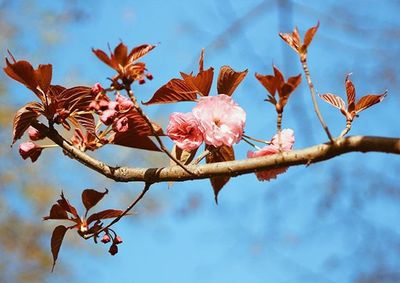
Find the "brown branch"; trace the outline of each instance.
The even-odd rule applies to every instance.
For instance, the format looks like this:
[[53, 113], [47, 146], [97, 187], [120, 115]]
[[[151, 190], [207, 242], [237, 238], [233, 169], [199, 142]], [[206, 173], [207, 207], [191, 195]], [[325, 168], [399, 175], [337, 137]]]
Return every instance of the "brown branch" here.
[[87, 154], [76, 148], [58, 134], [56, 130], [50, 129], [44, 125], [38, 122], [31, 124], [67, 152], [70, 156], [86, 166], [96, 171], [105, 176], [118, 182], [124, 182], [141, 181], [149, 183], [165, 182], [170, 181], [182, 181], [198, 179], [206, 179], [215, 176], [236, 176], [251, 173], [260, 170], [273, 169], [283, 167], [299, 165], [307, 165], [330, 159], [345, 153], [354, 152], [380, 152], [385, 153], [400, 154], [400, 138], [360, 136], [345, 137], [337, 139], [333, 144], [332, 142], [317, 145], [303, 149], [250, 159], [216, 163], [201, 165], [188, 165], [187, 167], [191, 172], [195, 172], [196, 176], [188, 173], [178, 166], [174, 166], [159, 168], [143, 168], [113, 167], [93, 158]]
[[325, 122], [319, 109], [318, 104], [316, 98], [316, 94], [314, 86], [312, 82], [309, 70], [306, 59], [301, 57], [301, 61], [302, 65], [310, 91], [314, 108], [315, 111], [319, 120], [329, 139], [332, 143], [334, 142], [333, 138]]
[[137, 196], [131, 204], [124, 210], [122, 214], [117, 217], [111, 222], [110, 223], [99, 230], [92, 234], [89, 234], [82, 236], [86, 239], [88, 239], [96, 235], [97, 235], [106, 230], [116, 223], [130, 211], [144, 196], [149, 189], [150, 189], [151, 183], [145, 183], [145, 185], [142, 191]]

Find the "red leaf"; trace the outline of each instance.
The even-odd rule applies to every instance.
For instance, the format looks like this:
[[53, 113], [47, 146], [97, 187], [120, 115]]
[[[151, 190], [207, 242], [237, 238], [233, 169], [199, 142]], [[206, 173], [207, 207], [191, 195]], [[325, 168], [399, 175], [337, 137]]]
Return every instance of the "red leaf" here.
[[61, 247], [64, 237], [68, 229], [68, 228], [62, 225], [58, 225], [54, 230], [52, 234], [51, 241], [51, 250], [53, 257], [53, 262], [52, 271], [53, 271], [58, 257], [59, 251]]
[[263, 75], [256, 73], [255, 76], [258, 80], [267, 90], [272, 96], [276, 96], [275, 95], [277, 89], [275, 77], [271, 75]]
[[91, 189], [85, 189], [82, 193], [82, 202], [86, 209], [88, 211], [98, 203], [108, 192], [107, 188], [105, 191], [106, 192], [99, 192], [95, 190]]
[[74, 206], [71, 205], [68, 200], [64, 197], [63, 192], [61, 194], [61, 199], [57, 200], [57, 203], [66, 211], [72, 214], [74, 217], [79, 218], [79, 216]]
[[329, 93], [325, 93], [327, 94], [321, 94], [319, 95], [324, 101], [341, 110], [345, 110], [345, 103], [342, 98], [336, 95]]
[[73, 122], [75, 122], [72, 120], [76, 120], [76, 122], [80, 124], [82, 127], [86, 129], [86, 131], [92, 134], [96, 133], [95, 132], [95, 127], [96, 127], [94, 118], [92, 114], [76, 114], [71, 117], [68, 118]]
[[[6, 57], [6, 63], [7, 65], [4, 69], [5, 73], [12, 78], [17, 81], [24, 85], [28, 88], [32, 90], [39, 98], [44, 105], [47, 102], [44, 96], [47, 91], [49, 87], [52, 75], [52, 65], [40, 65], [36, 71], [29, 62], [23, 60], [10, 63]], [[40, 87], [41, 91], [38, 90]]]
[[215, 70], [211, 67], [205, 71], [201, 71], [198, 75], [194, 76], [185, 74], [186, 73], [181, 73], [181, 77], [182, 76], [184, 80], [191, 89], [195, 89], [196, 90], [203, 96], [208, 96], [210, 91], [213, 79], [214, 71]]
[[110, 143], [117, 145], [125, 146], [128, 147], [141, 149], [153, 151], [161, 151], [149, 137], [145, 136], [139, 136], [135, 133], [133, 133], [129, 131], [122, 133], [115, 133], [115, 135], [110, 138]]
[[[172, 156], [173, 156], [182, 163], [182, 164], [187, 165], [193, 160], [196, 154], [197, 150], [197, 149], [190, 151], [183, 150], [175, 145], [174, 145], [171, 152]], [[171, 166], [177, 165], [176, 164], [172, 159], [170, 162]]]
[[218, 78], [217, 88], [218, 94], [225, 94], [229, 96], [231, 96], [234, 91], [241, 82], [245, 77], [247, 74], [247, 69], [241, 72], [237, 72], [232, 69], [232, 68], [228, 66], [225, 66], [221, 67], [220, 72]]
[[355, 110], [357, 114], [358, 113], [382, 101], [386, 95], [387, 93], [386, 91], [385, 93], [378, 95], [368, 95], [364, 96], [359, 100], [355, 106]]
[[345, 80], [345, 85], [347, 98], [348, 106], [348, 111], [351, 112], [354, 110], [355, 106], [355, 99], [356, 93], [354, 85], [350, 79], [348, 74]]
[[319, 27], [319, 20], [317, 24], [317, 25], [307, 30], [307, 31], [304, 38], [303, 48], [307, 49]]
[[299, 33], [297, 27], [296, 27], [292, 33], [279, 33], [279, 36], [291, 47], [297, 52], [301, 51], [300, 50], [301, 45]]
[[201, 51], [201, 52], [199, 60], [199, 73], [202, 72], [203, 72], [204, 68], [204, 47]]
[[71, 112], [76, 111], [85, 111], [94, 98], [90, 87], [82, 86], [71, 87], [73, 88], [64, 89], [58, 96], [59, 107], [61, 107]]
[[[206, 149], [208, 149], [211, 153], [206, 156], [206, 162], [207, 164], [212, 163], [228, 161], [232, 161], [235, 160], [234, 151], [233, 152], [233, 147], [223, 145], [223, 146], [216, 148], [212, 146], [208, 145], [206, 145]], [[218, 176], [216, 177], [211, 177], [210, 180], [214, 191], [216, 204], [217, 203], [218, 205], [218, 195], [221, 190], [225, 184], [229, 181], [230, 177], [231, 176]]]
[[114, 52], [115, 53], [111, 54], [111, 59], [116, 67], [116, 68], [120, 67], [117, 65], [125, 66], [128, 62], [128, 53], [127, 46], [121, 42], [120, 44], [115, 47]]
[[69, 219], [67, 212], [58, 204], [54, 204], [51, 208], [49, 216], [47, 216], [43, 217], [43, 220], [47, 220], [64, 219]]
[[40, 104], [36, 102], [30, 102], [23, 107], [19, 109], [14, 117], [13, 126], [13, 139], [12, 144], [14, 144], [16, 140], [20, 139], [24, 133], [26, 131], [33, 121], [37, 119], [44, 111], [43, 106]]
[[289, 84], [293, 86], [294, 88], [294, 89], [298, 87], [298, 86], [301, 82], [301, 74], [299, 74], [299, 75], [291, 77], [290, 76], [287, 82]]
[[114, 62], [111, 59], [105, 52], [99, 49], [96, 49], [92, 48], [92, 52], [103, 62], [112, 68], [116, 67], [115, 66]]
[[169, 103], [183, 101], [195, 101], [197, 98], [197, 90], [191, 87], [183, 80], [175, 78], [171, 80], [156, 91], [153, 96], [149, 101], [142, 103], [146, 105], [161, 103]]
[[97, 213], [95, 213], [89, 216], [87, 220], [87, 225], [90, 225], [91, 222], [104, 219], [115, 218], [121, 215], [124, 211], [120, 210], [110, 209], [106, 209], [108, 210], [104, 210]]
[[145, 55], [156, 47], [155, 45], [145, 44], [143, 44], [132, 49], [128, 56], [130, 62], [133, 62], [137, 60]]

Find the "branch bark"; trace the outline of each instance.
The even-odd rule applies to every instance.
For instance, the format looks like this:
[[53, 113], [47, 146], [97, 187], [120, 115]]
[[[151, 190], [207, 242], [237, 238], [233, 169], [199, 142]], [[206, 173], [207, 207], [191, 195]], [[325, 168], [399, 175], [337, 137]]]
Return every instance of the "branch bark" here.
[[367, 136], [359, 136], [343, 137], [336, 140], [332, 143], [321, 144], [306, 148], [272, 155], [263, 157], [201, 165], [188, 165], [187, 169], [197, 175], [190, 174], [178, 166], [163, 167], [157, 168], [145, 168], [113, 167], [92, 157], [76, 148], [70, 143], [60, 136], [56, 130], [50, 129], [36, 120], [32, 125], [67, 152], [70, 157], [105, 176], [118, 182], [125, 182], [142, 181], [148, 183], [152, 183], [174, 181], [182, 181], [200, 179], [204, 179], [216, 176], [236, 176], [251, 173], [257, 171], [297, 165], [308, 165], [330, 159], [345, 153], [354, 152], [378, 152], [396, 154], [400, 154], [400, 138], [379, 137]]

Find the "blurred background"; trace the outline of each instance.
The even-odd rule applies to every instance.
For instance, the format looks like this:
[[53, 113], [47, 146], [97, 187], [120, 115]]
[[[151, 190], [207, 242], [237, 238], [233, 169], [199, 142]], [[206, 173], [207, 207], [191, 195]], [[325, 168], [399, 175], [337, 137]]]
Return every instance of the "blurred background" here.
[[[108, 246], [85, 241], [73, 233], [67, 234], [55, 271], [51, 273], [50, 235], [56, 223], [41, 221], [62, 191], [81, 210], [80, 193], [86, 188], [111, 191], [98, 208], [125, 208], [141, 187], [140, 183], [120, 184], [106, 179], [68, 158], [58, 149], [46, 150], [35, 164], [22, 160], [18, 153], [18, 146], [10, 147], [12, 118], [16, 110], [35, 98], [28, 90], [0, 73], [0, 282], [140, 282], [400, 282], [400, 215], [399, 158], [393, 155], [352, 153], [324, 163], [295, 167], [271, 182], [258, 182], [254, 174], [233, 178], [221, 192], [217, 206], [208, 180], [174, 184], [169, 190], [167, 184], [154, 185], [133, 216], [122, 220], [115, 228], [124, 241], [115, 257], [108, 255]], [[105, 84], [113, 72], [90, 52], [92, 47], [106, 50], [108, 42], [112, 47], [122, 41], [130, 47], [145, 43], [160, 44], [143, 59], [155, 79], [142, 86], [135, 85], [135, 92], [141, 101], [147, 101], [160, 86], [183, 71], [196, 70], [200, 49], [205, 47], [205, 67], [213, 66], [217, 73], [220, 66], [229, 65], [238, 70], [249, 69], [249, 74], [234, 94], [234, 98], [247, 112], [247, 134], [268, 140], [275, 133], [275, 112], [271, 105], [263, 102], [267, 92], [254, 78], [254, 72], [270, 74], [274, 63], [288, 77], [302, 72], [296, 54], [277, 36], [279, 31], [289, 32], [297, 25], [302, 33], [319, 21], [321, 25], [309, 50], [309, 68], [318, 93], [331, 92], [344, 96], [344, 77], [350, 71], [359, 97], [368, 93], [382, 93], [386, 88], [390, 91], [384, 102], [364, 112], [354, 123], [350, 135], [373, 135], [398, 137], [400, 133], [397, 112], [399, 107], [400, 5], [399, 1], [293, 1], [289, 0], [227, 1], [98, 1], [2, 0], [0, 4], [0, 48], [4, 57], [10, 49], [17, 59], [28, 59], [35, 66], [40, 63], [53, 63], [53, 83], [67, 86]], [[292, 96], [283, 119], [283, 127], [294, 128], [296, 135], [296, 149], [327, 141], [313, 110], [308, 89], [304, 82]], [[113, 165], [142, 166], [163, 166], [169, 162], [162, 154], [109, 146], [93, 154]], [[144, 107], [147, 113], [165, 127], [170, 112], [191, 110], [193, 103]], [[343, 115], [319, 100], [321, 110], [332, 132], [337, 136], [345, 125]], [[244, 159], [249, 148], [245, 143], [235, 146], [237, 159]]]

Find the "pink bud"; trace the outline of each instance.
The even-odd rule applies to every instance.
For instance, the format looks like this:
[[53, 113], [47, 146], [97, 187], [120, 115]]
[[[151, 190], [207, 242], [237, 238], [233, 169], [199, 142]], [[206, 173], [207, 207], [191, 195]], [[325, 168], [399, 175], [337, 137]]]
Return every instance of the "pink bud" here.
[[151, 73], [147, 73], [146, 76], [148, 80], [152, 80], [153, 79], [153, 75]]
[[29, 138], [33, 141], [41, 140], [41, 139], [45, 138], [45, 135], [44, 135], [35, 128], [31, 126], [29, 126], [28, 131]]
[[100, 83], [97, 83], [92, 87], [91, 92], [95, 95], [96, 95], [103, 91], [104, 91], [104, 89], [101, 85]]
[[120, 95], [122, 94], [117, 93], [116, 97], [116, 101], [119, 105], [119, 110], [121, 111], [125, 111], [130, 109], [134, 106], [132, 101], [128, 98], [124, 96]]
[[39, 157], [41, 153], [43, 148], [42, 148], [34, 143], [29, 141], [27, 142], [21, 143], [19, 146], [19, 152], [22, 158], [25, 160], [28, 158], [30, 158], [32, 162], [35, 162]]
[[139, 82], [140, 86], [141, 85], [145, 84], [146, 81], [144, 79], [140, 79]]
[[117, 111], [113, 110], [105, 110], [100, 117], [100, 120], [107, 126], [112, 124], [113, 122], [113, 121], [118, 113]]
[[118, 248], [116, 244], [112, 244], [109, 250], [109, 253], [114, 256], [114, 255], [118, 253]]
[[102, 238], [101, 242], [105, 244], [106, 243], [110, 242], [110, 238], [109, 235], [105, 234]]
[[113, 129], [117, 132], [126, 132], [128, 130], [129, 126], [128, 121], [129, 121], [127, 117], [125, 116], [116, 120], [113, 125]]
[[113, 243], [117, 245], [122, 243], [123, 241], [121, 237], [117, 236], [114, 238], [114, 239]]

